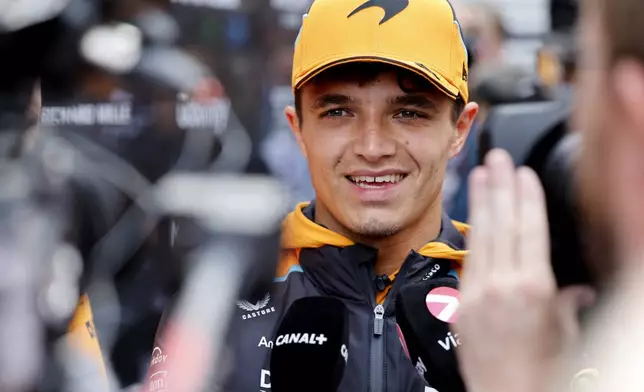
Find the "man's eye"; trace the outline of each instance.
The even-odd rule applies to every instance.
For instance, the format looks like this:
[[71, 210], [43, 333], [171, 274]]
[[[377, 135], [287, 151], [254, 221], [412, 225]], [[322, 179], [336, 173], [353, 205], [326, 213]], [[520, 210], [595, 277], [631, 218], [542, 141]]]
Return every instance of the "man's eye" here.
[[394, 116], [395, 118], [410, 119], [423, 118], [427, 118], [427, 116], [421, 113], [420, 113], [413, 111], [407, 110], [403, 110], [399, 112]]
[[345, 116], [349, 113], [344, 109], [336, 108], [338, 109], [332, 109], [325, 112], [321, 114], [321, 117], [340, 117]]

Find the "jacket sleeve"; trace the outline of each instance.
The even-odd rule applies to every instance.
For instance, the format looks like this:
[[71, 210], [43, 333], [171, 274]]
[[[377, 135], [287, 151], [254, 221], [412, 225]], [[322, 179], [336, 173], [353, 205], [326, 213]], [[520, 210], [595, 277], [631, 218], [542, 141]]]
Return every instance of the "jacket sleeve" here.
[[[67, 336], [72, 348], [79, 353], [85, 365], [83, 368], [84, 371], [79, 373], [79, 377], [86, 377], [92, 384], [92, 390], [97, 391], [108, 391], [108, 387], [107, 374], [103, 357], [94, 323], [90, 300], [85, 293], [80, 299], [68, 328], [68, 332]], [[95, 384], [97, 379], [100, 381], [100, 385]]]

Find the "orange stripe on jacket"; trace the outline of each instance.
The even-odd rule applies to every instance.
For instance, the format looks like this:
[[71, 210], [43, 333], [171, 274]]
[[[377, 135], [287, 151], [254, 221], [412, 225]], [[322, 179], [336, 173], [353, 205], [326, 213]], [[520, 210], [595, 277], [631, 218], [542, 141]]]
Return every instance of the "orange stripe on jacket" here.
[[280, 259], [277, 266], [275, 277], [278, 278], [284, 278], [289, 272], [291, 268], [295, 266], [300, 266], [299, 257], [301, 249], [290, 249], [282, 251]]
[[[299, 203], [294, 210], [287, 215], [282, 224], [282, 236], [281, 240], [282, 252], [276, 272], [276, 278], [284, 278], [291, 268], [299, 265], [299, 257], [301, 248], [319, 248], [327, 245], [341, 247], [355, 245], [353, 241], [314, 222], [305, 216], [302, 209], [311, 203]], [[464, 250], [455, 250], [446, 244], [438, 242], [430, 242], [417, 251], [422, 255], [431, 258], [452, 260], [454, 269], [461, 273], [463, 261], [468, 252]], [[469, 225], [456, 221], [452, 221], [455, 228], [462, 234], [467, 235], [470, 229]], [[377, 303], [383, 303], [390, 290], [391, 285], [382, 292], [377, 293], [376, 299]], [[390, 280], [394, 282], [399, 270], [389, 276]]]
[[100, 377], [104, 383], [100, 389], [97, 385], [95, 391], [108, 391], [107, 375], [104, 361], [93, 319], [93, 315], [89, 298], [85, 293], [81, 297], [72, 317], [72, 319], [68, 327], [68, 337], [73, 347], [80, 350], [82, 355], [92, 361], [95, 369], [100, 373]]

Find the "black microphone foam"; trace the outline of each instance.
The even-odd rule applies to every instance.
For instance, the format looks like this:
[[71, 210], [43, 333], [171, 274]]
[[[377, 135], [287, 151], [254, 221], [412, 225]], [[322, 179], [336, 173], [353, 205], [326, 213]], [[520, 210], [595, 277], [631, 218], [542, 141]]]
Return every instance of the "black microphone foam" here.
[[460, 373], [455, 350], [461, 343], [458, 338], [458, 334], [450, 332], [450, 324], [456, 320], [460, 297], [457, 287], [458, 281], [452, 277], [447, 277], [404, 286], [399, 293], [396, 300], [396, 318], [401, 341], [408, 356], [418, 371], [432, 387], [441, 392], [465, 392], [465, 386]]
[[348, 357], [348, 337], [349, 317], [347, 308], [340, 300], [326, 297], [307, 297], [294, 301], [284, 316], [276, 334], [270, 360], [271, 388], [272, 392], [336, 392], [343, 375]]

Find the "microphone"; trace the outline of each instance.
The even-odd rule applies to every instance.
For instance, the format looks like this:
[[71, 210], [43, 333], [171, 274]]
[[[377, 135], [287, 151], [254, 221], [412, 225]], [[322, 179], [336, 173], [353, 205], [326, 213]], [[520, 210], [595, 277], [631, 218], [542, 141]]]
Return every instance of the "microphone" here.
[[271, 388], [272, 392], [336, 392], [343, 376], [348, 358], [348, 332], [349, 322], [348, 310], [340, 300], [326, 297], [307, 297], [295, 301], [287, 311], [276, 333], [270, 360]]
[[449, 325], [457, 320], [457, 312], [460, 301], [460, 295], [457, 289], [457, 279], [446, 277], [408, 285], [403, 287], [396, 298], [396, 318], [399, 336], [404, 350], [421, 376], [434, 388], [441, 392], [466, 392], [465, 386], [459, 371], [459, 367], [455, 350], [461, 345], [458, 334], [450, 331]]

